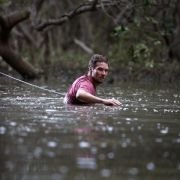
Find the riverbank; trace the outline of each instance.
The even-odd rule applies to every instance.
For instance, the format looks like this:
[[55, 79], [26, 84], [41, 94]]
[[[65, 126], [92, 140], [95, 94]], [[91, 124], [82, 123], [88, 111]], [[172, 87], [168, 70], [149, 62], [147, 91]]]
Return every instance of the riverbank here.
[[[110, 74], [108, 78], [108, 82], [111, 83], [115, 83], [120, 81], [123, 82], [143, 82], [147, 83], [149, 82], [154, 83], [152, 82], [165, 84], [168, 83], [173, 84], [180, 83], [180, 64], [176, 63], [174, 64], [168, 64], [161, 67], [147, 68], [143, 67], [141, 68], [137, 66], [138, 67], [123, 67], [119, 64], [112, 64], [110, 67]], [[66, 77], [64, 76], [71, 77], [77, 76], [79, 75], [87, 72], [87, 67], [83, 67], [85, 66], [80, 64], [69, 65], [60, 63], [56, 63], [56, 65], [52, 65], [52, 76], [57, 76], [58, 74], [61, 76]]]
[[[108, 78], [108, 83], [127, 82], [139, 82], [150, 83], [171, 84], [180, 84], [180, 63], [176, 62], [172, 62], [174, 63], [171, 63], [159, 66], [156, 66], [152, 68], [141, 67], [137, 64], [133, 66], [124, 66], [119, 63], [114, 64], [112, 63], [110, 67], [110, 74]], [[82, 60], [74, 62], [72, 61], [65, 61], [67, 62], [61, 61], [57, 62], [57, 61], [47, 66], [43, 66], [43, 68], [38, 68], [43, 72], [40, 77], [41, 78], [48, 79], [49, 76], [55, 77], [53, 78], [60, 77], [66, 79], [73, 78], [87, 72], [87, 68], [85, 63]], [[1, 62], [0, 65], [0, 71], [6, 73], [21, 77], [20, 75], [6, 64]]]

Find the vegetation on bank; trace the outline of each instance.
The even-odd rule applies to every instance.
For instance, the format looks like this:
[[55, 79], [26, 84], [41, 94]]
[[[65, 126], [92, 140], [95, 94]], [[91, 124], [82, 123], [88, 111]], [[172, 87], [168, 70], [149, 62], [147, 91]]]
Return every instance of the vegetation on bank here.
[[[179, 40], [180, 34], [179, 24], [180, 18], [180, 2], [176, 0], [166, 1], [147, 0], [131, 1], [104, 0], [82, 1], [77, 2], [69, 0], [61, 1], [55, 0], [51, 1], [39, 0], [30, 1], [18, 0], [14, 1], [10, 0], [0, 1], [0, 57], [0, 67], [4, 66], [5, 60], [23, 75], [32, 76], [25, 71], [31, 71], [36, 74], [29, 65], [21, 71], [24, 66], [23, 62], [28, 62], [45, 75], [61, 72], [68, 74], [72, 74], [77, 72], [86, 71], [88, 60], [93, 53], [99, 53], [108, 56], [110, 62], [111, 70], [114, 80], [134, 81], [147, 80], [156, 80], [164, 82], [173, 82], [180, 79], [180, 44]], [[22, 61], [22, 65], [17, 68], [16, 65]]]
[[[119, 52], [113, 53], [111, 51], [107, 54], [109, 59], [110, 65], [110, 75], [113, 79], [115, 81], [152, 81], [170, 83], [176, 83], [180, 78], [180, 64], [178, 61], [174, 60], [172, 62], [168, 62], [164, 64], [162, 59], [161, 58], [159, 63], [155, 63], [153, 62], [157, 59], [149, 59], [148, 58], [146, 62], [138, 60], [137, 58], [138, 62], [134, 61], [133, 59], [128, 61], [124, 56], [129, 56], [127, 51], [123, 49], [123, 52]], [[53, 61], [52, 63], [48, 65], [49, 71], [50, 74], [55, 76], [58, 74], [63, 74], [68, 76], [72, 76], [83, 73], [87, 71], [87, 64], [90, 57], [90, 55], [85, 54], [81, 52], [61, 52], [61, 56], [55, 56], [53, 57]], [[111, 49], [115, 51], [113, 48]]]

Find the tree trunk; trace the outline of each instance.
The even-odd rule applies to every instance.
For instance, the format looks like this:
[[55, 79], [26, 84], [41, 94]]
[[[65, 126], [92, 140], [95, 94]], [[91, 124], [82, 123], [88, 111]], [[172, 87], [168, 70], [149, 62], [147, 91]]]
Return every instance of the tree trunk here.
[[7, 63], [20, 74], [24, 77], [22, 78], [29, 79], [33, 79], [38, 77], [38, 73], [33, 67], [31, 64], [24, 60], [7, 45], [5, 45], [0, 42], [0, 55], [2, 56], [3, 60]]
[[13, 27], [17, 25], [20, 22], [28, 18], [29, 16], [29, 11], [25, 10], [25, 11], [16, 12], [8, 16], [4, 17], [0, 16], [0, 55], [3, 59], [5, 61], [14, 69], [24, 77], [24, 78], [29, 79], [33, 79], [38, 77], [38, 73], [32, 65], [26, 61], [22, 59], [22, 57], [14, 51], [11, 47], [9, 43], [10, 35], [10, 33]]
[[174, 58], [179, 61], [180, 61], [180, 0], [179, 0], [177, 6], [177, 13], [173, 13], [176, 14], [177, 14], [177, 26], [176, 31], [175, 31], [173, 40], [170, 46], [170, 51], [169, 55], [170, 53], [170, 58]]

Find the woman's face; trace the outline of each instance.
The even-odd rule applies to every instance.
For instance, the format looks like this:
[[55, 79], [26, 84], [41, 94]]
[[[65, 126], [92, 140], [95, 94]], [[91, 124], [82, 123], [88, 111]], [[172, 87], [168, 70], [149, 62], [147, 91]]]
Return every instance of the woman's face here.
[[108, 74], [109, 68], [107, 63], [103, 62], [97, 62], [95, 67], [91, 69], [91, 75], [93, 79], [96, 83], [102, 83], [105, 79]]

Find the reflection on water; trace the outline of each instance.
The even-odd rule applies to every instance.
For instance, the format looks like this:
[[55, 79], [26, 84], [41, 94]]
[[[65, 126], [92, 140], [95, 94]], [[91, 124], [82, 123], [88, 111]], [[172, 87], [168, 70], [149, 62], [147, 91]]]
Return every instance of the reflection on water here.
[[[110, 179], [114, 180], [125, 179], [179, 179], [180, 175], [180, 115], [180, 92], [178, 88], [155, 88], [142, 86], [116, 85], [104, 89], [100, 88], [98, 93], [102, 96], [116, 97], [123, 103], [123, 107], [109, 107], [101, 105], [87, 106], [63, 106], [63, 97], [25, 86], [16, 82], [8, 81], [4, 78], [0, 77], [0, 155], [1, 153], [0, 179], [4, 180], [9, 179], [22, 180], [20, 179], [34, 180], [45, 179], [58, 180], [93, 180]], [[60, 87], [54, 84], [54, 87], [60, 92], [64, 92], [67, 88], [66, 84]]]

